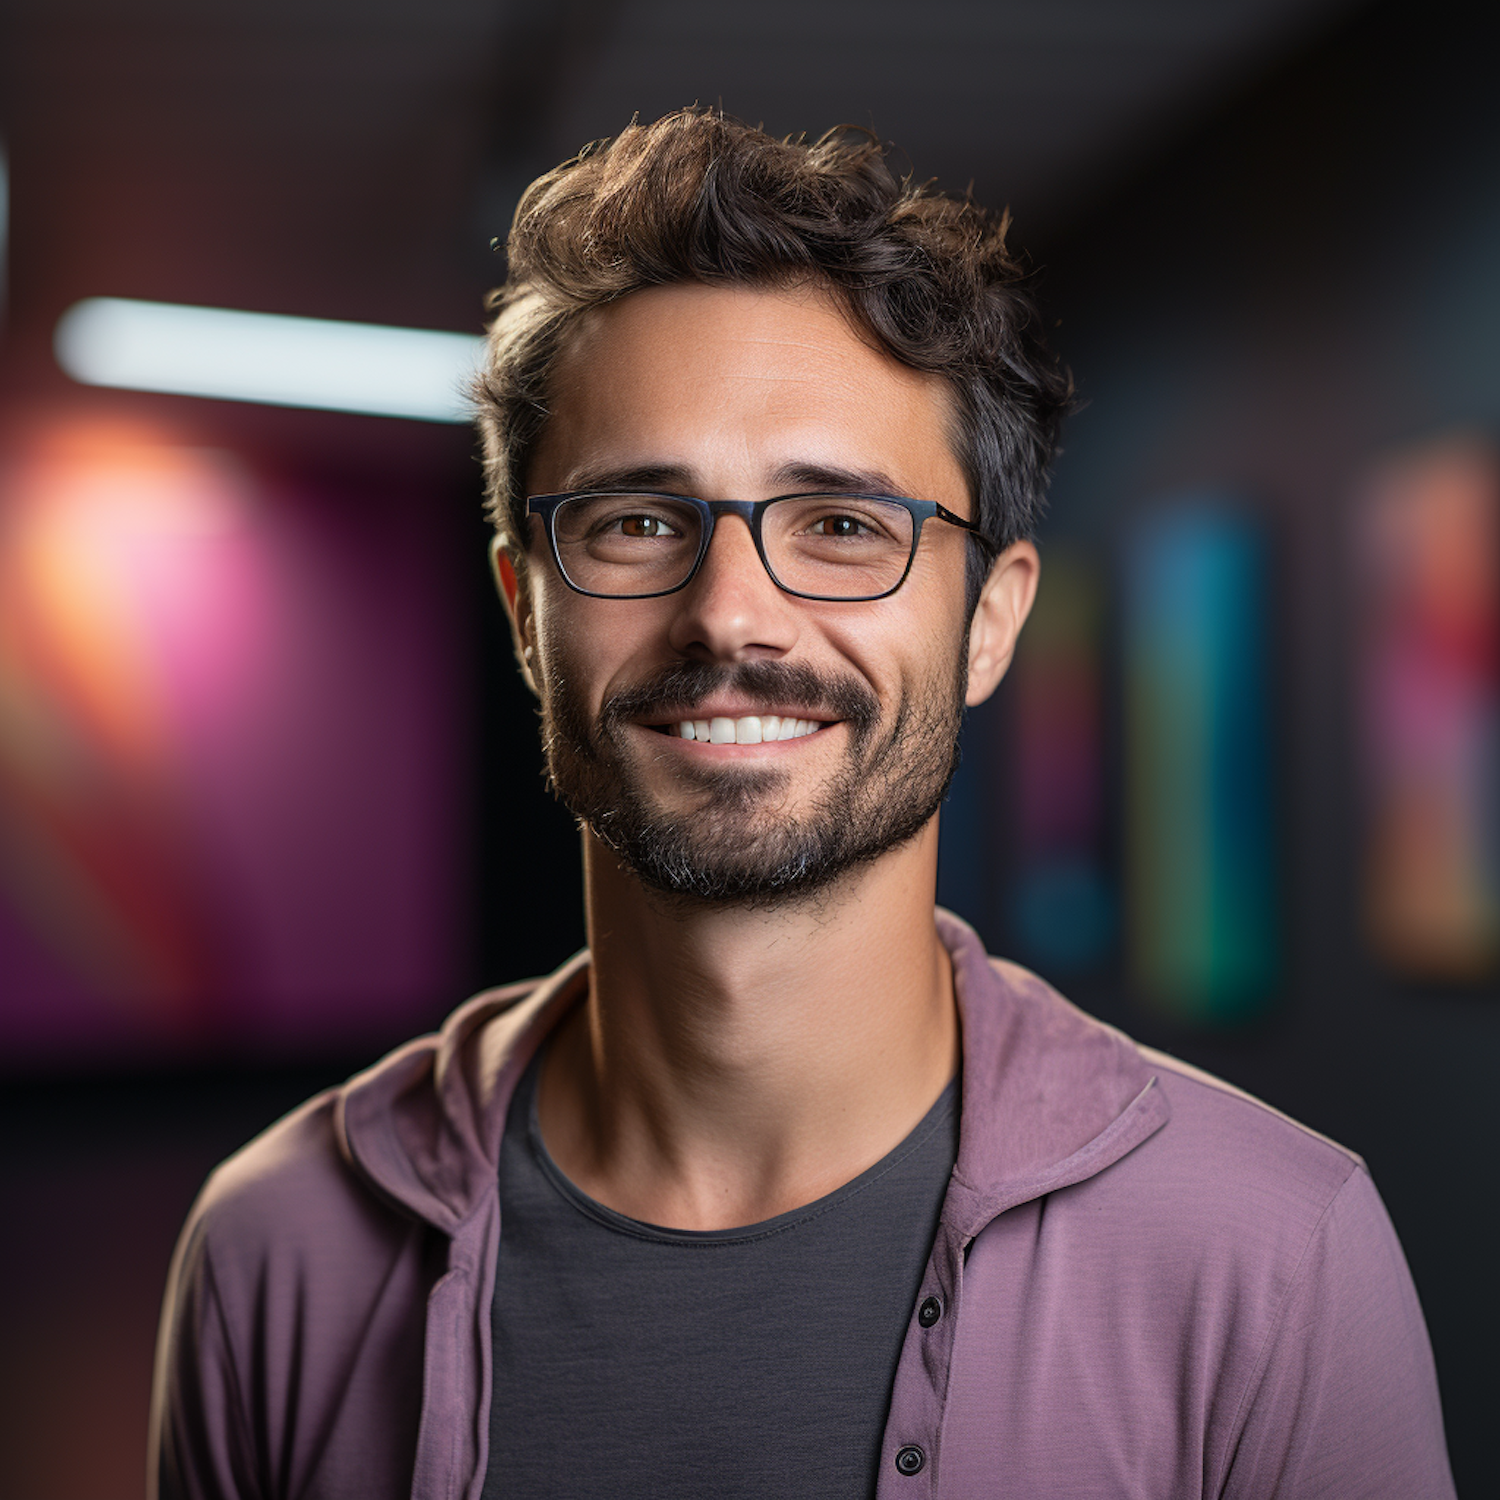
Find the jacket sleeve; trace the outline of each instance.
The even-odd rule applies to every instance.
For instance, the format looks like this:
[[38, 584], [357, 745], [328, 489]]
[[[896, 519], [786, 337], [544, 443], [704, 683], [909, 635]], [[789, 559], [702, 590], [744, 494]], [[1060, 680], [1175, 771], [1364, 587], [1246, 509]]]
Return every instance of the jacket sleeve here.
[[1446, 1452], [1434, 1365], [1421, 1309], [1395, 1231], [1368, 1173], [1361, 1166], [1350, 1175], [1323, 1215], [1289, 1281], [1279, 1319], [1268, 1340], [1261, 1370], [1248, 1395], [1242, 1428], [1221, 1489], [1224, 1500], [1377, 1500], [1447, 1500], [1455, 1494]]
[[401, 1500], [410, 1495], [424, 1390], [428, 1295], [447, 1267], [449, 1240], [376, 1194], [340, 1153], [335, 1139], [332, 1096], [324, 1094], [288, 1115], [214, 1171], [189, 1216], [170, 1273], [159, 1339], [151, 1419], [150, 1500], [282, 1500], [288, 1496], [358, 1496], [362, 1500]]
[[203, 1219], [196, 1209], [179, 1241], [170, 1272], [158, 1340], [151, 1407], [148, 1500], [265, 1500], [258, 1480], [244, 1398], [242, 1370], [214, 1276]]

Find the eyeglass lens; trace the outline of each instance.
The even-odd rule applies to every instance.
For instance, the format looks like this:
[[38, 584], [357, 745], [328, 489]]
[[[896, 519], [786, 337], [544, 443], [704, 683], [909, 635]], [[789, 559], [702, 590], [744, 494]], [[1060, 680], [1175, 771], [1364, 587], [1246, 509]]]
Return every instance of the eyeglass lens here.
[[[762, 514], [762, 543], [767, 562], [778, 584], [794, 592], [832, 598], [862, 598], [882, 594], [898, 585], [912, 556], [914, 523], [911, 513], [898, 503], [863, 497], [812, 495], [776, 499]], [[704, 514], [692, 505], [650, 495], [608, 494], [571, 497], [554, 512], [554, 535], [562, 569], [573, 585], [590, 593], [619, 597], [667, 592], [683, 584], [691, 574], [701, 548]]]

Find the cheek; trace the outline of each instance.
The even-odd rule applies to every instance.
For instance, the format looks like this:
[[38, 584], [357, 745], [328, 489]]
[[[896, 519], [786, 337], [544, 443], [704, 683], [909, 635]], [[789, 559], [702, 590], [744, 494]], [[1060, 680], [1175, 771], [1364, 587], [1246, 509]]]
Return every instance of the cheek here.
[[654, 661], [653, 644], [660, 633], [644, 601], [601, 601], [578, 595], [558, 581], [537, 593], [534, 627], [539, 685], [544, 693], [561, 690], [592, 715], [611, 692], [639, 680], [647, 666]]
[[544, 701], [562, 690], [575, 699], [586, 682], [585, 661], [577, 647], [588, 638], [573, 610], [571, 591], [550, 580], [536, 589], [532, 628], [535, 654], [532, 666]]
[[870, 684], [887, 709], [905, 699], [951, 693], [955, 680], [966, 686], [967, 675], [965, 621], [961, 607], [956, 609], [892, 610], [884, 617], [867, 623], [878, 628], [842, 630], [829, 638], [842, 657]]

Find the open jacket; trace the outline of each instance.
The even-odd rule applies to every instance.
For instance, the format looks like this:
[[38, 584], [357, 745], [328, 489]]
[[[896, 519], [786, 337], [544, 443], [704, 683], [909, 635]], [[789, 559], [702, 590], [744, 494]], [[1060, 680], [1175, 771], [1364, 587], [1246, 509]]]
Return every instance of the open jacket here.
[[[877, 1485], [880, 1500], [1088, 1497], [1442, 1497], [1452, 1495], [1431, 1355], [1417, 1299], [1392, 1228], [1361, 1160], [1237, 1091], [1091, 1020], [1022, 968], [988, 959], [970, 928], [941, 911], [937, 923], [952, 954], [962, 1025], [962, 1112], [958, 1156], [894, 1381]], [[443, 1027], [284, 1118], [213, 1173], [190, 1217], [173, 1263], [163, 1320], [152, 1415], [152, 1489], [159, 1496], [479, 1500], [488, 1458], [491, 1317], [501, 1222], [497, 1169], [508, 1100], [530, 1056], [588, 985], [586, 953], [546, 980], [480, 994]], [[942, 1314], [925, 1327], [915, 1308], [936, 1297]]]

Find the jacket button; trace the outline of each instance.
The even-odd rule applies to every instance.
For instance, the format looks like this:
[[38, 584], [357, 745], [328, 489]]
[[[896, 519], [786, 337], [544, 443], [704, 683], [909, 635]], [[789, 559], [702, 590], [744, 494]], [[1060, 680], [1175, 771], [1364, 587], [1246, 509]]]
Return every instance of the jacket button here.
[[895, 1466], [901, 1474], [907, 1476], [917, 1475], [925, 1466], [925, 1454], [922, 1448], [916, 1445], [907, 1445], [899, 1449], [895, 1457]]
[[940, 1320], [943, 1314], [943, 1304], [937, 1296], [929, 1296], [920, 1304], [918, 1315], [920, 1325], [924, 1328], [931, 1328]]

